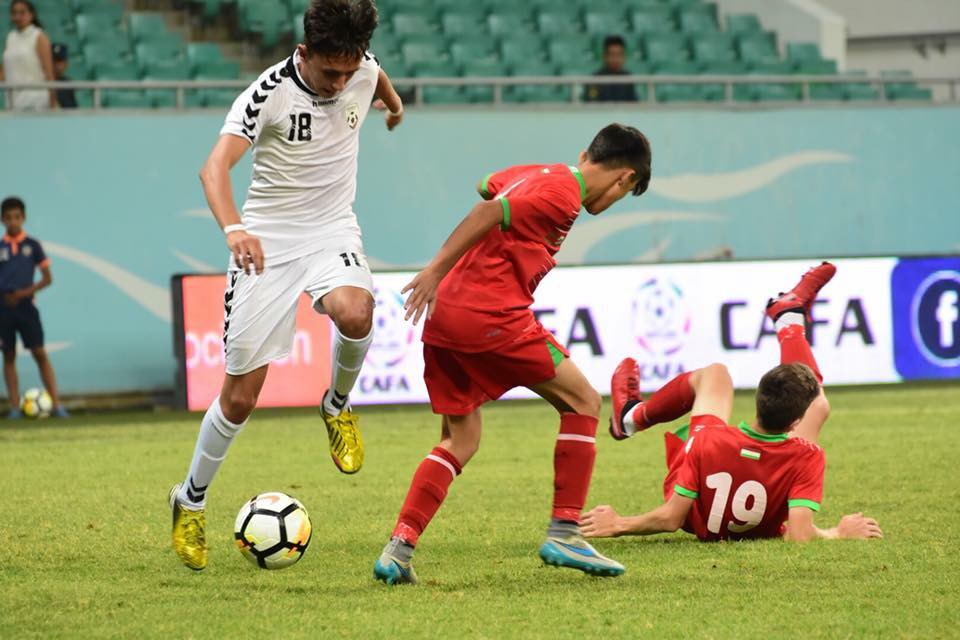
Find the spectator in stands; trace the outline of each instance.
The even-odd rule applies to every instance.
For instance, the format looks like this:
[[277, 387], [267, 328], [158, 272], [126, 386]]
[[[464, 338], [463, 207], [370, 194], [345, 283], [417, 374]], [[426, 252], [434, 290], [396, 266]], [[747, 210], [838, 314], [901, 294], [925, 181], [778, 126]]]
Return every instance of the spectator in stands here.
[[[630, 75], [630, 71], [625, 69], [626, 53], [626, 47], [624, 39], [618, 35], [610, 35], [605, 38], [603, 46], [603, 67], [593, 75], [599, 76]], [[637, 98], [633, 84], [601, 84], [587, 86], [584, 97], [586, 101], [607, 102], [635, 102]]]
[[[55, 43], [52, 47], [52, 51], [55, 77], [58, 82], [68, 82], [71, 80], [67, 74], [69, 64], [68, 49], [65, 44]], [[75, 90], [71, 88], [64, 88], [56, 90], [56, 98], [58, 105], [62, 108], [77, 108], [77, 104]]]
[[[33, 301], [34, 294], [53, 283], [48, 261], [40, 242], [27, 235], [23, 227], [26, 216], [25, 205], [21, 198], [9, 197], [0, 202], [0, 218], [6, 230], [0, 245], [0, 346], [3, 352], [4, 376], [11, 406], [8, 418], [20, 418], [18, 379], [16, 365], [17, 333], [21, 339], [24, 347], [30, 351], [36, 361], [43, 384], [50, 395], [54, 406], [53, 415], [57, 417], [68, 417], [68, 413], [60, 404], [53, 367], [44, 348], [44, 335], [39, 312]], [[41, 280], [35, 281], [35, 273], [38, 268], [41, 273]]]
[[[11, 21], [15, 29], [9, 32], [7, 36], [0, 79], [13, 83], [36, 83], [55, 80], [50, 39], [42, 30], [33, 5], [29, 0], [13, 0], [10, 7]], [[43, 110], [57, 107], [55, 91], [39, 90], [21, 90], [12, 92], [12, 108], [16, 110]]]

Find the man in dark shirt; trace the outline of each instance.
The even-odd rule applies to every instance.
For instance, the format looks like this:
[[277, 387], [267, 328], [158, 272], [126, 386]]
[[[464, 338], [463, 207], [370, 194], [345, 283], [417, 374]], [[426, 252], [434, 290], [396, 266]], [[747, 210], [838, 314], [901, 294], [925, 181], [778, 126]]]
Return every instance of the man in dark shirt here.
[[[72, 80], [66, 74], [69, 62], [67, 45], [56, 43], [52, 45], [52, 52], [54, 67], [55, 79], [58, 81], [68, 81]], [[57, 99], [58, 103], [61, 108], [77, 108], [77, 103], [74, 89], [70, 88], [63, 88], [56, 91]]]
[[[604, 66], [593, 75], [599, 76], [630, 75], [629, 71], [624, 68], [626, 57], [626, 48], [624, 39], [618, 35], [609, 35], [604, 39], [603, 54], [603, 60]], [[637, 99], [634, 84], [601, 84], [587, 86], [584, 97], [586, 101], [607, 102], [635, 102]]]
[[[4, 376], [11, 406], [8, 418], [20, 418], [18, 379], [16, 367], [16, 339], [19, 334], [25, 348], [29, 349], [37, 363], [41, 378], [53, 402], [55, 417], [69, 417], [59, 400], [53, 368], [44, 348], [44, 335], [39, 313], [33, 302], [34, 294], [52, 283], [49, 262], [41, 245], [36, 239], [28, 237], [22, 227], [26, 216], [24, 202], [18, 198], [12, 197], [0, 202], [0, 217], [7, 231], [0, 242], [0, 346], [3, 350]], [[38, 267], [42, 273], [41, 281], [35, 282], [35, 272]]]

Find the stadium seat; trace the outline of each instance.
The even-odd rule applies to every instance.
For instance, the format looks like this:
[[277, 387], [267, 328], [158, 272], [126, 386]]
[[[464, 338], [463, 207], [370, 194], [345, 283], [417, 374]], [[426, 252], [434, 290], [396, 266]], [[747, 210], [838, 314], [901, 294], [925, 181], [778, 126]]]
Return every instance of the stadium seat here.
[[822, 57], [818, 45], [811, 43], [797, 43], [791, 42], [786, 45], [787, 59], [794, 61], [820, 60]]
[[219, 15], [222, 9], [223, 0], [190, 0], [191, 5], [198, 7], [201, 14], [204, 19], [207, 20], [213, 19]]
[[837, 73], [837, 66], [835, 61], [824, 59], [808, 59], [794, 62], [794, 71], [801, 74], [816, 75], [831, 75]]
[[[799, 84], [791, 83], [752, 83], [735, 87], [735, 98], [739, 100], [766, 101], [799, 101], [802, 97], [802, 90]], [[791, 75], [793, 67], [791, 63], [786, 61], [752, 63], [749, 73], [751, 75]]]
[[123, 21], [124, 10], [122, 5], [112, 4], [103, 4], [105, 5], [93, 6], [77, 11], [77, 16], [85, 16], [89, 18], [107, 20], [118, 24]]
[[901, 100], [930, 101], [932, 98], [932, 92], [930, 89], [918, 87], [912, 80], [912, 72], [904, 70], [894, 70], [890, 71], [882, 71], [880, 75], [886, 79], [883, 85], [886, 98], [892, 100]]
[[433, 0], [391, 0], [388, 4], [395, 12], [423, 12], [425, 13], [433, 11], [435, 6]]
[[[723, 85], [674, 84], [657, 82], [654, 89], [657, 102], [699, 102], [723, 99]], [[662, 62], [656, 69], [656, 75], [698, 75], [701, 66], [695, 62]]]
[[690, 58], [690, 52], [685, 38], [678, 35], [649, 35], [644, 40], [644, 51], [646, 60], [654, 64], [679, 61], [688, 61]]
[[182, 65], [184, 58], [183, 48], [179, 45], [171, 42], [142, 42], [136, 45], [135, 50], [136, 58], [142, 70], [151, 62], [165, 62], [172, 61]]
[[676, 30], [676, 24], [670, 10], [666, 7], [650, 7], [648, 8], [636, 9], [630, 12], [630, 23], [633, 27], [633, 31], [640, 34], [660, 34], [670, 32]]
[[[571, 93], [569, 87], [558, 85], [518, 85], [504, 88], [504, 100], [508, 102], [521, 103], [546, 102], [569, 102]], [[554, 75], [556, 70], [553, 65], [541, 62], [531, 61], [517, 63], [512, 68], [512, 76], [549, 76]]]
[[415, 38], [410, 38], [405, 41], [401, 47], [401, 50], [405, 64], [411, 68], [421, 63], [436, 61], [444, 61], [449, 59], [449, 54], [444, 39], [440, 36], [423, 36]]
[[715, 62], [731, 62], [736, 61], [738, 57], [733, 45], [733, 40], [729, 35], [720, 33], [714, 33], [712, 34], [702, 34], [692, 39], [692, 46], [695, 59], [704, 62], [710, 61]]
[[[424, 102], [428, 104], [459, 104], [468, 103], [469, 99], [463, 94], [460, 87], [454, 86], [424, 86], [423, 91]], [[457, 77], [456, 68], [449, 62], [425, 62], [415, 65], [412, 72], [415, 77]]]
[[630, 26], [626, 19], [623, 9], [617, 12], [605, 10], [589, 9], [584, 12], [584, 22], [586, 33], [600, 38], [614, 34], [625, 35], [629, 30]]
[[98, 8], [98, 7], [123, 5], [115, 0], [72, 0], [72, 2], [74, 9], [77, 13], [82, 13], [89, 10]]
[[763, 33], [762, 26], [758, 18], [755, 14], [733, 14], [726, 16], [727, 32], [733, 34], [742, 34]]
[[747, 63], [775, 61], [779, 60], [779, 55], [776, 44], [775, 36], [771, 33], [764, 33], [760, 34], [751, 34], [738, 36], [737, 44], [737, 48], [740, 55], [740, 59]]
[[710, 33], [718, 30], [718, 24], [715, 16], [702, 11], [685, 11], [679, 13], [678, 20], [681, 30], [686, 33], [691, 34]]
[[746, 74], [748, 68], [745, 62], [738, 61], [705, 60], [701, 62], [701, 73], [713, 75], [741, 75]]
[[211, 61], [222, 61], [224, 58], [219, 45], [213, 42], [191, 42], [186, 45], [186, 57], [190, 64], [195, 67], [201, 63]]
[[392, 19], [392, 25], [395, 33], [399, 38], [403, 38], [434, 35], [439, 33], [439, 28], [430, 15], [421, 13], [396, 13]]
[[513, 10], [490, 14], [487, 18], [487, 26], [491, 36], [505, 38], [524, 38], [536, 32], [536, 27], [528, 10], [517, 8]]
[[76, 20], [76, 24], [77, 32], [82, 42], [86, 43], [91, 41], [108, 39], [127, 38], [126, 32], [121, 27], [119, 22], [106, 17], [102, 17], [85, 15], [79, 15]]
[[128, 41], [125, 39], [114, 39], [88, 43], [84, 46], [83, 51], [84, 60], [91, 66], [95, 67], [106, 63], [121, 62], [125, 64], [132, 58]]
[[271, 48], [277, 44], [281, 35], [292, 32], [292, 25], [287, 7], [277, 0], [249, 0], [238, 4], [238, 11], [241, 29], [248, 33], [260, 35], [260, 43], [263, 48]]
[[548, 41], [548, 48], [549, 60], [558, 65], [585, 62], [591, 65], [595, 69], [599, 67], [594, 41], [590, 36], [583, 35], [577, 36], [572, 35]]
[[131, 13], [128, 18], [129, 29], [132, 40], [136, 43], [152, 40], [167, 34], [168, 30], [166, 22], [161, 14], [151, 13]]
[[204, 77], [212, 79], [225, 80], [231, 80], [240, 78], [240, 72], [239, 63], [231, 60], [204, 60], [197, 63], [193, 66], [192, 71], [196, 77]]
[[[159, 81], [186, 80], [190, 79], [188, 71], [183, 64], [167, 62], [168, 63], [151, 63], [144, 72], [143, 81]], [[176, 89], [145, 89], [144, 94], [152, 106], [171, 108], [176, 106]]]
[[[866, 82], [851, 82], [838, 85], [843, 93], [843, 97], [847, 100], [855, 101], [864, 100], [878, 100], [880, 97], [880, 92], [878, 88]], [[842, 75], [851, 79], [858, 78], [864, 78], [868, 74], [864, 71], [848, 71]]]
[[480, 36], [487, 34], [487, 25], [486, 18], [482, 12], [450, 11], [443, 14], [441, 18], [441, 24], [443, 33], [449, 37]]
[[449, 49], [451, 57], [454, 63], [458, 65], [462, 65], [472, 60], [492, 59], [497, 60], [499, 55], [496, 49], [496, 43], [491, 38], [480, 36], [473, 37], [462, 37], [453, 41]]
[[290, 11], [292, 17], [302, 19], [304, 14], [311, 4], [311, 0], [288, 0], [288, 4]]
[[375, 32], [370, 44], [370, 50], [378, 56], [400, 52], [400, 40], [391, 32], [387, 30], [382, 30], [378, 28]]
[[[143, 90], [119, 89], [104, 89], [101, 93], [101, 106], [108, 108], [149, 108], [153, 105], [147, 98]], [[95, 71], [97, 81], [131, 81], [140, 79], [136, 67], [130, 64], [114, 63], [113, 64], [98, 66]]]
[[575, 11], [553, 8], [553, 9], [541, 11], [538, 15], [536, 21], [537, 26], [540, 33], [545, 36], [564, 35], [580, 33], [583, 29], [579, 16]]
[[[462, 75], [468, 77], [500, 77], [508, 75], [506, 66], [502, 62], [486, 59], [465, 62], [462, 68]], [[464, 86], [463, 93], [465, 98], [472, 103], [489, 103], [493, 101], [494, 93], [493, 87], [489, 85]]]
[[534, 62], [544, 60], [544, 47], [542, 42], [537, 38], [526, 38], [522, 39], [506, 39], [501, 42], [501, 56], [504, 63], [510, 66], [528, 61]]

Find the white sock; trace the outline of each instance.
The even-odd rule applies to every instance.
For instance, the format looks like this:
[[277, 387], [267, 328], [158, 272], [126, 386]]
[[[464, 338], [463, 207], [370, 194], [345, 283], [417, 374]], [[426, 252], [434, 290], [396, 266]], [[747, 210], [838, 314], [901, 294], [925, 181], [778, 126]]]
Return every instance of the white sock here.
[[803, 325], [805, 321], [804, 314], [799, 312], [790, 311], [782, 314], [774, 323], [775, 329], [778, 333], [783, 329], [789, 326], [798, 324]]
[[324, 411], [329, 415], [334, 416], [339, 415], [346, 404], [350, 392], [354, 386], [358, 377], [367, 352], [373, 339], [373, 329], [366, 337], [356, 340], [344, 336], [337, 330], [332, 354], [333, 366], [332, 380], [330, 390], [324, 397], [323, 404]]
[[622, 426], [622, 430], [627, 436], [631, 436], [635, 434], [637, 430], [637, 425], [634, 420], [634, 415], [636, 408], [640, 406], [640, 404], [635, 404], [625, 413], [627, 414], [623, 416], [621, 426]]
[[178, 494], [178, 501], [191, 509], [204, 508], [207, 489], [225, 458], [227, 450], [234, 438], [243, 429], [247, 421], [238, 425], [232, 423], [225, 418], [221, 409], [219, 396], [217, 396], [203, 418], [189, 472]]

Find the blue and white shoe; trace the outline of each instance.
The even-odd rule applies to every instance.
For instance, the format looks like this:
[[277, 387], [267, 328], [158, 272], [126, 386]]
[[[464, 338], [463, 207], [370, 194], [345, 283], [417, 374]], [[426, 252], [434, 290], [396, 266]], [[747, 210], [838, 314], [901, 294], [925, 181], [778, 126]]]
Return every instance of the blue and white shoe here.
[[374, 578], [383, 582], [388, 585], [409, 584], [417, 584], [419, 580], [412, 566], [412, 562], [402, 560], [393, 553], [395, 546], [400, 543], [399, 539], [393, 539], [386, 546], [381, 555], [375, 563], [373, 572]]
[[595, 550], [581, 535], [577, 534], [564, 538], [548, 537], [539, 550], [539, 554], [544, 563], [551, 566], [573, 568], [594, 576], [614, 577], [622, 575], [625, 571], [624, 566], [617, 562], [604, 556]]

